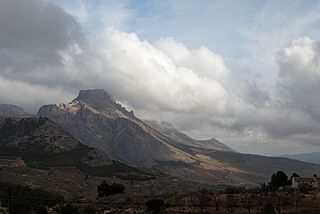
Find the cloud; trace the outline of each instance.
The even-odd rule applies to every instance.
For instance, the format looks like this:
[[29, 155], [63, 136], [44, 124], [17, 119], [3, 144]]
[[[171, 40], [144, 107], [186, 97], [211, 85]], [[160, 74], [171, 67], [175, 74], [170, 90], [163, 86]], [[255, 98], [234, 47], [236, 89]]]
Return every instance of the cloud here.
[[[51, 94], [55, 94], [54, 90], [59, 91], [63, 88], [69, 88], [73, 83], [72, 76], [65, 73], [62, 54], [65, 50], [71, 53], [76, 53], [86, 42], [84, 36], [82, 35], [81, 28], [71, 15], [67, 14], [63, 9], [45, 1], [37, 0], [4, 0], [0, 2], [0, 78], [1, 82], [0, 101], [3, 102], [22, 103], [22, 100], [26, 101], [24, 106], [27, 106], [28, 110], [32, 109], [30, 105], [33, 101], [37, 104], [47, 101]], [[44, 91], [48, 92], [45, 99]], [[62, 92], [60, 97], [64, 97]], [[13, 86], [17, 86], [15, 90]]]
[[[127, 102], [134, 108], [140, 108], [165, 111], [186, 112], [193, 113], [208, 112], [212, 113], [216, 112], [221, 113], [225, 111], [228, 97], [228, 93], [223, 85], [223, 80], [229, 72], [221, 57], [207, 49], [203, 48], [196, 50], [190, 50], [182, 44], [172, 39], [163, 39], [154, 45], [146, 41], [141, 41], [136, 34], [122, 32], [108, 27], [101, 38], [91, 44], [90, 50], [82, 55], [81, 59], [72, 62], [78, 71], [80, 69], [85, 76], [83, 68], [90, 72], [85, 78], [90, 82], [88, 86], [105, 88], [111, 93], [115, 95], [119, 100]], [[197, 69], [197, 65], [202, 65]]]
[[76, 52], [81, 46], [85, 44], [85, 40], [82, 34], [80, 27], [74, 19], [62, 9], [50, 3], [38, 0], [4, 0], [0, 2], [0, 66], [1, 64], [0, 76], [5, 79], [27, 83], [34, 85], [51, 86], [62, 85], [68, 82], [64, 73], [61, 55], [63, 51], [68, 50]]
[[[94, 37], [85, 37], [82, 32], [82, 28], [73, 17], [54, 4], [38, 0], [2, 0], [0, 4], [0, 102], [18, 104], [34, 113], [41, 104], [67, 102], [74, 97], [79, 89], [90, 88], [103, 88], [115, 96], [117, 100], [135, 111], [138, 116], [149, 119], [167, 120], [193, 136], [202, 138], [217, 137], [232, 146], [247, 152], [260, 151], [271, 152], [275, 144], [284, 150], [293, 147], [297, 151], [303, 145], [309, 149], [319, 147], [320, 113], [320, 101], [318, 95], [320, 91], [320, 47], [319, 43], [307, 37], [296, 39], [280, 50], [276, 56], [274, 73], [278, 72], [277, 79], [269, 85], [277, 85], [274, 90], [262, 88], [264, 80], [262, 76], [230, 70], [222, 56], [206, 47], [191, 48], [171, 37], [165, 37], [153, 42], [142, 39], [135, 33], [129, 33], [113, 28], [108, 28]], [[121, 5], [114, 10], [124, 11], [124, 18], [115, 16], [116, 20], [105, 20], [114, 23], [124, 23], [126, 11]], [[88, 10], [87, 5], [82, 5], [83, 22], [91, 22], [87, 16]], [[264, 59], [263, 52], [259, 58], [268, 61], [277, 48], [272, 45], [272, 49]], [[318, 17], [314, 14], [302, 20], [313, 23]], [[269, 40], [257, 39], [266, 48]]]
[[223, 59], [220, 55], [214, 53], [208, 49], [204, 47], [198, 49], [190, 50], [181, 43], [179, 43], [172, 38], [164, 38], [156, 42], [156, 47], [158, 48], [170, 57], [174, 63], [178, 66], [185, 67], [189, 68], [196, 72], [200, 77], [213, 79], [223, 83], [229, 73], [229, 69], [226, 66]]
[[310, 115], [314, 120], [320, 121], [320, 100], [319, 96], [320, 88], [320, 43], [316, 42], [308, 37], [303, 37], [293, 41], [290, 45], [286, 46], [278, 55], [277, 60], [279, 67], [279, 75], [278, 84], [279, 90], [287, 107], [297, 111], [302, 111]]
[[38, 0], [2, 0], [0, 4], [0, 31], [1, 29], [0, 46], [2, 52], [6, 50], [12, 54], [15, 52], [32, 56], [40, 60], [45, 60], [45, 62], [51, 64], [59, 60], [59, 51], [65, 49], [66, 47], [76, 43], [80, 43], [83, 38], [80, 27], [70, 15], [64, 12], [64, 10], [52, 4]]
[[[1, 16], [0, 27], [1, 31], [0, 56], [0, 76], [3, 84], [13, 82], [17, 84], [24, 85], [28, 88], [47, 88], [48, 93], [53, 90], [62, 91], [69, 93], [74, 92], [82, 88], [104, 88], [122, 101], [129, 104], [133, 108], [149, 110], [197, 113], [209, 112], [215, 114], [224, 113], [227, 107], [228, 93], [224, 87], [224, 80], [228, 75], [229, 71], [224, 62], [222, 57], [203, 47], [191, 50], [171, 38], [164, 38], [154, 44], [141, 40], [136, 34], [123, 32], [108, 27], [98, 38], [87, 42], [81, 31], [80, 27], [73, 17], [60, 8], [50, 3], [37, 0], [6, 0], [1, 2]], [[21, 91], [21, 95], [16, 94], [10, 100], [19, 103], [28, 92]], [[39, 97], [35, 98], [28, 94], [29, 99], [38, 99], [37, 103], [48, 100]], [[4, 101], [8, 98], [3, 90], [0, 99]]]

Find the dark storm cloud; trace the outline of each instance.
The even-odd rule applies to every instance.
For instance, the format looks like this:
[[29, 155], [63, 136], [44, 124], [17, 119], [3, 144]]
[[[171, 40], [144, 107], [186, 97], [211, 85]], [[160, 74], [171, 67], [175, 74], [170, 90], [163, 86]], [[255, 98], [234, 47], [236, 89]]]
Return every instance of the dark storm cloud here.
[[2, 52], [6, 50], [10, 53], [15, 52], [23, 53], [45, 60], [46, 63], [56, 63], [59, 58], [58, 52], [64, 49], [71, 44], [82, 42], [83, 39], [80, 27], [71, 15], [67, 14], [64, 10], [50, 3], [39, 0], [0, 0], [0, 48]]
[[63, 72], [62, 63], [62, 52], [71, 49], [79, 49], [85, 44], [85, 40], [82, 34], [80, 27], [73, 17], [60, 8], [49, 2], [38, 0], [1, 0], [0, 5], [0, 77], [10, 80], [26, 82], [36, 85], [55, 86], [60, 86], [69, 81], [63, 81], [67, 78]]

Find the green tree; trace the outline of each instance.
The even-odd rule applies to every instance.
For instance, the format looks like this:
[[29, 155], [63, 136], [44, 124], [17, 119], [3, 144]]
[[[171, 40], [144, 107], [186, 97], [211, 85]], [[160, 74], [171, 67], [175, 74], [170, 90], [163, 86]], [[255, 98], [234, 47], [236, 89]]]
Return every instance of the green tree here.
[[296, 177], [300, 177], [297, 173], [293, 173], [290, 178], [288, 182], [289, 182], [289, 185], [292, 185], [292, 180], [295, 176], [296, 179]]
[[289, 185], [288, 177], [283, 171], [279, 171], [275, 173], [274, 172], [272, 176], [271, 177], [271, 181], [269, 185], [275, 190], [276, 190], [280, 187], [287, 186]]

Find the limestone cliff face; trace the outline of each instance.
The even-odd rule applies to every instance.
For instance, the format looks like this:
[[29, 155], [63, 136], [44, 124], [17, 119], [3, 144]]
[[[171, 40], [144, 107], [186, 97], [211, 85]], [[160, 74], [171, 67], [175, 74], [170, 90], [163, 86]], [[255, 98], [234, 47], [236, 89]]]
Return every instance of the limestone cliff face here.
[[53, 120], [67, 131], [82, 143], [91, 147], [97, 148], [102, 150], [111, 158], [135, 165], [140, 166], [151, 166], [156, 165], [160, 161], [174, 161], [195, 162], [190, 155], [173, 146], [168, 138], [150, 127], [135, 117], [133, 113], [128, 111], [112, 99], [110, 95], [103, 90], [82, 90], [77, 98], [68, 104], [53, 105], [49, 105], [41, 107], [37, 116], [47, 117]]

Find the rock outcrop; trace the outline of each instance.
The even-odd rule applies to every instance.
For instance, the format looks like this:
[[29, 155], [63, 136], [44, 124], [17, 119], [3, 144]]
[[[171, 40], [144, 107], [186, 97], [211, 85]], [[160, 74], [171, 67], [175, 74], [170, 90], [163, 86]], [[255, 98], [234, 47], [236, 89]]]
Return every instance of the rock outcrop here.
[[152, 166], [157, 165], [159, 161], [172, 161], [195, 162], [191, 155], [175, 147], [172, 140], [158, 132], [134, 116], [133, 112], [129, 112], [119, 104], [114, 101], [108, 93], [103, 90], [81, 90], [78, 97], [68, 104], [52, 105], [47, 105], [40, 108], [38, 116], [50, 118], [62, 127], [82, 143], [90, 147], [97, 148], [103, 151], [111, 158], [138, 166]]

